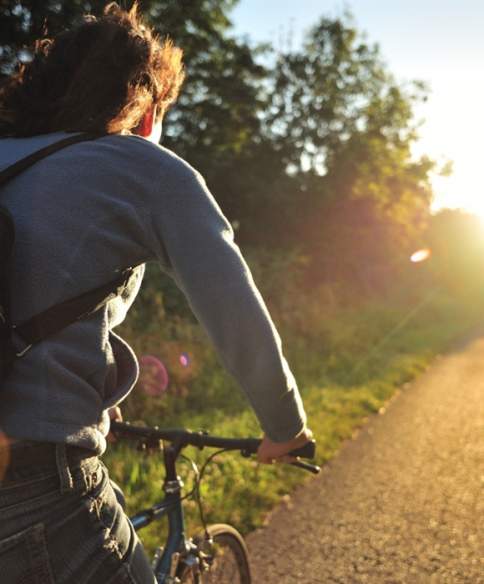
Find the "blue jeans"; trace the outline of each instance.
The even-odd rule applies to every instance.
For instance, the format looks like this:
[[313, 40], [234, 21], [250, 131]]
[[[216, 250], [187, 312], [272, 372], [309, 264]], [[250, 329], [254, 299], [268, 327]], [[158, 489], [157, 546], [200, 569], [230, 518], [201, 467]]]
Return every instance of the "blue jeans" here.
[[[145, 552], [111, 485], [107, 468], [96, 455], [73, 462], [64, 444], [52, 445], [55, 450], [55, 459], [51, 463], [35, 464], [35, 449], [38, 443], [24, 441], [11, 444], [8, 454], [5, 449], [0, 449], [0, 581], [4, 584], [157, 584]], [[32, 464], [5, 470], [5, 456], [10, 457], [13, 463], [18, 449], [26, 450], [33, 460]]]

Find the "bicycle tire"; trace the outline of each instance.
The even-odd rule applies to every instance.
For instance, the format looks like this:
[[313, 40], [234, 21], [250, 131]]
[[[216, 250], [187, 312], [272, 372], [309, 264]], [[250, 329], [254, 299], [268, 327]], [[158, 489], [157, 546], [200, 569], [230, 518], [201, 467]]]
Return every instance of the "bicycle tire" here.
[[181, 579], [181, 584], [252, 584], [247, 546], [241, 534], [232, 526], [225, 524], [213, 524], [207, 530], [209, 535], [213, 540], [214, 546], [209, 545], [205, 534], [194, 538], [194, 543], [204, 552], [214, 554], [208, 570], [201, 571], [197, 568], [187, 570]]

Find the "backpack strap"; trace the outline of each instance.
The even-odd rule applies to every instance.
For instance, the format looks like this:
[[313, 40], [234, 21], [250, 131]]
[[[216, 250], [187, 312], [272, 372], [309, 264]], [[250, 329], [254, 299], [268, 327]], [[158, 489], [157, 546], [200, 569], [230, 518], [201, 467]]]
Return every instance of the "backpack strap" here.
[[[23, 356], [32, 346], [49, 336], [58, 332], [69, 325], [95, 312], [112, 299], [121, 294], [126, 287], [129, 279], [134, 272], [134, 268], [130, 267], [121, 272], [116, 279], [95, 289], [84, 293], [77, 297], [53, 306], [38, 314], [27, 321], [18, 325], [11, 325], [11, 328], [27, 346], [17, 354], [10, 348], [4, 362], [11, 362], [17, 357]], [[0, 187], [37, 162], [63, 148], [79, 142], [93, 140], [104, 136], [106, 134], [81, 133], [61, 140], [39, 150], [9, 166], [0, 173]]]
[[24, 342], [27, 347], [15, 356], [22, 356], [33, 345], [51, 335], [56, 333], [76, 321], [93, 314], [108, 302], [121, 294], [126, 287], [130, 277], [134, 273], [134, 268], [130, 267], [121, 272], [116, 279], [95, 289], [84, 293], [79, 296], [55, 305], [36, 315], [24, 323], [17, 325], [12, 325], [12, 329]]
[[104, 134], [80, 133], [56, 142], [47, 146], [16, 162], [0, 172], [0, 186], [1, 186], [40, 160], [61, 149], [76, 143], [95, 139], [104, 136]]

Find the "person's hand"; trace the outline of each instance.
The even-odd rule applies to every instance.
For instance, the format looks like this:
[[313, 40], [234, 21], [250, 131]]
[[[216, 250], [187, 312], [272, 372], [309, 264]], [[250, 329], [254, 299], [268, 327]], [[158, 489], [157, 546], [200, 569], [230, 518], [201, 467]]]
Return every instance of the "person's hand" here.
[[[113, 407], [108, 409], [108, 414], [110, 418], [111, 421], [123, 421], [121, 410], [119, 406], [115, 406]], [[114, 434], [110, 431], [107, 436], [106, 438], [109, 443], [113, 443], [117, 441], [117, 440]]]
[[307, 442], [311, 440], [313, 435], [310, 429], [304, 428], [296, 437], [289, 441], [281, 443], [272, 442], [267, 436], [264, 436], [257, 452], [257, 458], [260, 463], [269, 464], [276, 462], [285, 462], [289, 463], [297, 460], [297, 457], [288, 456], [289, 452], [304, 446]]

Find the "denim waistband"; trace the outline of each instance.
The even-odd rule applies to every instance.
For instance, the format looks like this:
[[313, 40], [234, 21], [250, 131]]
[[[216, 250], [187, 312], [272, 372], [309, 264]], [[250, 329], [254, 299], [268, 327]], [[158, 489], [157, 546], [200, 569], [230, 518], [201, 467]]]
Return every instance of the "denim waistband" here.
[[87, 478], [98, 463], [98, 456], [94, 451], [61, 443], [57, 443], [26, 441], [20, 441], [9, 444], [1, 444], [0, 449], [0, 488], [7, 488], [19, 483], [36, 479], [44, 476], [57, 475], [60, 480], [60, 491], [64, 492], [91, 487]]

